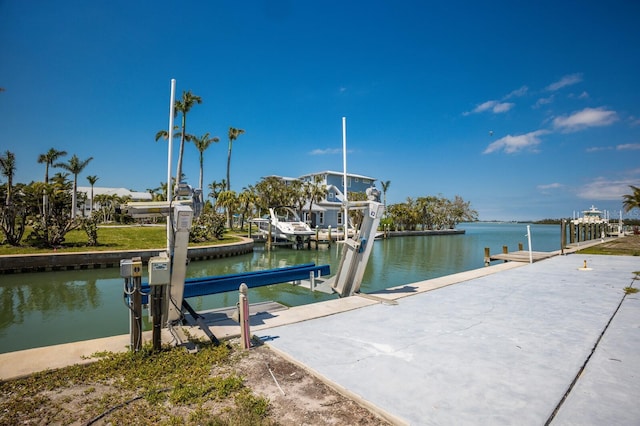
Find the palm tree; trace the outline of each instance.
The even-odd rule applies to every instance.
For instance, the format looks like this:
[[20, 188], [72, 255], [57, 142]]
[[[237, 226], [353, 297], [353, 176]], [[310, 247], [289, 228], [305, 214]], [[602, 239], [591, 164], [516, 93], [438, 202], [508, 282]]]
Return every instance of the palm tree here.
[[200, 169], [199, 182], [199, 188], [203, 190], [203, 160], [204, 162], [203, 155], [204, 151], [213, 143], [220, 142], [218, 137], [209, 138], [209, 131], [202, 136], [200, 137], [193, 137], [192, 141], [198, 150], [199, 152]]
[[227, 190], [230, 191], [230, 169], [231, 157], [233, 141], [237, 139], [239, 135], [240, 135], [246, 132], [242, 129], [239, 129], [231, 127], [230, 126], [228, 134], [229, 142], [228, 148], [227, 169]]
[[233, 210], [234, 210], [238, 203], [238, 197], [235, 191], [222, 191], [216, 200], [216, 206], [223, 207], [227, 212], [228, 229], [232, 229], [233, 223], [231, 219]]
[[179, 112], [182, 114], [181, 133], [181, 137], [178, 161], [176, 175], [179, 179], [182, 175], [182, 167], [184, 147], [185, 140], [189, 140], [186, 133], [186, 116], [194, 104], [201, 104], [202, 100], [199, 96], [195, 95], [190, 90], [187, 92], [183, 91], [181, 100], [175, 101], [175, 114]]
[[[67, 155], [67, 151], [59, 151], [54, 148], [50, 148], [48, 152], [39, 155], [37, 160], [39, 164], [46, 163], [44, 184], [49, 184], [49, 168], [56, 161], [61, 157]], [[47, 212], [48, 197], [45, 193], [43, 196], [43, 216], [46, 216]]]
[[323, 182], [323, 177], [320, 175], [314, 175], [314, 182], [307, 182], [305, 189], [309, 204], [308, 220], [311, 221], [312, 215], [312, 209], [314, 202], [317, 204], [326, 198], [328, 191], [327, 186]]
[[637, 186], [629, 185], [633, 192], [632, 194], [623, 195], [623, 200], [624, 198], [623, 204], [625, 212], [628, 212], [634, 208], [640, 208], [640, 187], [635, 187]]
[[381, 184], [383, 192], [383, 203], [385, 210], [385, 217], [386, 215], [386, 203], [387, 205], [386, 194], [388, 189], [391, 183], [390, 180], [386, 180], [388, 181], [381, 182]]
[[[160, 138], [168, 139], [169, 134], [167, 130], [160, 130], [156, 133], [155, 138], [156, 143]], [[175, 132], [173, 136], [175, 138], [181, 135], [181, 132], [177, 131], [180, 129], [179, 128], [178, 126], [174, 126], [174, 130]]]
[[89, 182], [91, 186], [91, 199], [90, 210], [90, 214], [91, 216], [93, 212], [94, 200], [94, 187], [95, 183], [100, 179], [95, 175], [91, 175], [86, 177], [86, 178]]
[[7, 150], [3, 156], [0, 156], [0, 173], [7, 178], [7, 185], [5, 205], [10, 207], [12, 199], [12, 189], [13, 179], [16, 170], [15, 155], [13, 152]]
[[[243, 190], [238, 196], [238, 203], [240, 208], [241, 216], [240, 229], [244, 229], [244, 222], [246, 217], [250, 214], [254, 207], [257, 200], [257, 196], [253, 187], [250, 184], [248, 188], [243, 188]], [[251, 224], [248, 225], [251, 226]]]
[[93, 158], [94, 157], [90, 157], [86, 160], [82, 161], [74, 154], [68, 163], [58, 163], [53, 167], [59, 167], [64, 169], [74, 175], [74, 181], [73, 185], [72, 200], [71, 217], [73, 220], [76, 216], [77, 184], [78, 176]]

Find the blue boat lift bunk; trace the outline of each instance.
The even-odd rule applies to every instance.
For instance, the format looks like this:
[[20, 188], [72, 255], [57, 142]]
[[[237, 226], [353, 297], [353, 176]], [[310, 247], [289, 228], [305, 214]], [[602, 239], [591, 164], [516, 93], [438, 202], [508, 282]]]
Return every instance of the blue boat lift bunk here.
[[[330, 273], [330, 265], [322, 265], [316, 266], [315, 263], [308, 263], [298, 265], [273, 269], [248, 272], [218, 276], [185, 279], [183, 298], [190, 298], [222, 293], [226, 292], [237, 291], [241, 283], [246, 284], [248, 288], [251, 288], [294, 281], [309, 280], [313, 280], [322, 276], [328, 276]], [[142, 289], [143, 293], [149, 293], [151, 286], [146, 282], [142, 282]], [[142, 303], [146, 303], [145, 298]]]

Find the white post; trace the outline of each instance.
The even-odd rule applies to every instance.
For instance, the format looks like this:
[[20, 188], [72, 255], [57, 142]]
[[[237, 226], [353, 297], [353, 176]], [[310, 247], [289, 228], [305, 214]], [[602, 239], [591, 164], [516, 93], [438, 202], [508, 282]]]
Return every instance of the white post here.
[[344, 216], [343, 221], [344, 237], [345, 242], [348, 237], [348, 206], [347, 183], [347, 164], [346, 137], [346, 117], [342, 117], [342, 125], [343, 147], [343, 175], [344, 197]]
[[[170, 106], [168, 137], [168, 157], [167, 180], [167, 201], [171, 202], [172, 198], [171, 174], [172, 164], [173, 136], [175, 96], [176, 79], [171, 79]], [[166, 231], [167, 241], [167, 254], [171, 255], [173, 244], [173, 236], [171, 220], [172, 220], [172, 215], [167, 216], [167, 227]]]
[[530, 225], [527, 225], [527, 235], [528, 239], [529, 257], [529, 262], [532, 263], [533, 261], [532, 256], [531, 237]]

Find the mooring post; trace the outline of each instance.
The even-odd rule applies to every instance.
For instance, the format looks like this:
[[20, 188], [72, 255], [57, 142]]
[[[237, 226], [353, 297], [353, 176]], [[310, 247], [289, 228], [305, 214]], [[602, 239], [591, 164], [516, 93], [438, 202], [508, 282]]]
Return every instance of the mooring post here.
[[141, 290], [142, 268], [142, 261], [141, 257], [134, 257], [132, 260], [132, 273], [133, 287], [131, 320], [131, 349], [136, 352], [142, 349], [142, 295]]
[[518, 244], [518, 249], [519, 251], [523, 251], [523, 244], [524, 243], [520, 242]]
[[316, 224], [315, 233], [315, 246], [316, 250], [318, 250], [319, 242], [319, 228]]
[[484, 262], [485, 266], [489, 266], [490, 264], [490, 249], [489, 247], [485, 247], [484, 250]]
[[249, 349], [251, 345], [250, 344], [250, 334], [249, 311], [249, 305], [247, 296], [248, 288], [246, 284], [242, 283], [239, 288], [239, 315], [241, 330], [241, 345], [243, 349]]

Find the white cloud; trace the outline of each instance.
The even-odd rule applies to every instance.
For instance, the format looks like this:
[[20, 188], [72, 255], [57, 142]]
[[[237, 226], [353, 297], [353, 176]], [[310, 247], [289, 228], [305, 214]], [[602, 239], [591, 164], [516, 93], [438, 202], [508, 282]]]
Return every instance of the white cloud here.
[[310, 155], [332, 155], [339, 154], [343, 153], [341, 148], [326, 148], [324, 149], [315, 149], [309, 152]]
[[539, 130], [522, 135], [515, 135], [517, 136], [508, 135], [492, 143], [485, 149], [483, 153], [486, 154], [502, 150], [506, 153], [509, 154], [515, 153], [527, 149], [535, 150], [536, 146], [541, 143], [540, 136], [549, 133], [547, 130]]
[[558, 81], [551, 84], [544, 89], [550, 91], [556, 91], [564, 87], [575, 84], [580, 83], [583, 79], [581, 73], [577, 73], [569, 75], [563, 77]]
[[586, 152], [589, 153], [602, 151], [614, 149], [611, 147], [590, 147], [586, 149]]
[[636, 181], [631, 179], [617, 180], [610, 180], [603, 177], [599, 177], [580, 188], [577, 193], [577, 197], [594, 201], [601, 200], [619, 200], [621, 203], [623, 195], [629, 193], [629, 185], [633, 185]]
[[572, 113], [571, 115], [556, 117], [553, 121], [554, 128], [564, 132], [575, 132], [590, 127], [596, 127], [609, 125], [618, 120], [617, 112], [611, 110], [607, 110], [602, 107], [599, 108], [586, 108], [580, 111]]
[[552, 94], [552, 95], [546, 98], [541, 98], [537, 100], [533, 107], [534, 108], [539, 108], [540, 106], [552, 103], [554, 100], [555, 95]]
[[631, 143], [629, 144], [620, 144], [616, 146], [616, 149], [619, 150], [640, 150], [640, 143]]
[[554, 190], [561, 189], [565, 187], [563, 184], [555, 182], [556, 183], [538, 185], [537, 187], [538, 191], [542, 194], [547, 195], [551, 194]]
[[511, 92], [504, 97], [503, 100], [509, 99], [513, 97], [520, 97], [525, 95], [528, 91], [528, 87], [525, 85]]
[[502, 102], [491, 100], [478, 105], [470, 112], [465, 112], [464, 115], [468, 115], [472, 113], [479, 113], [487, 111], [490, 111], [497, 114], [506, 112], [510, 110], [515, 104], [506, 102]]
[[538, 185], [537, 188], [542, 191], [552, 189], [556, 189], [564, 187], [564, 185], [559, 183], [552, 183], [550, 184]]

